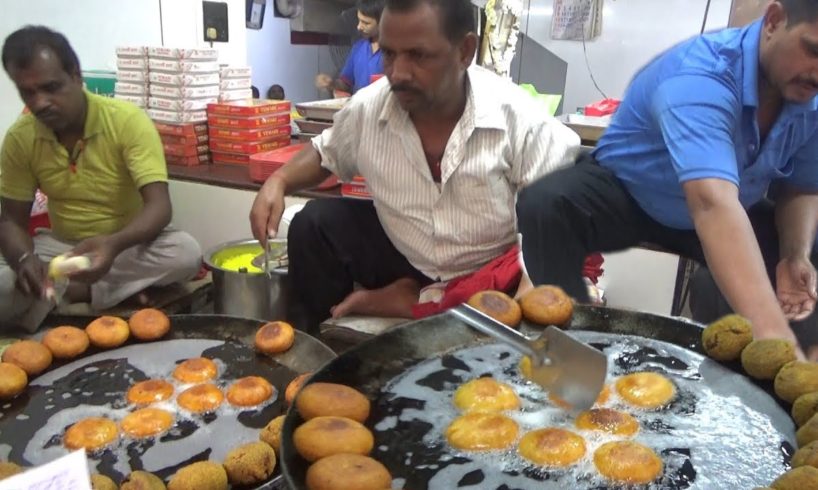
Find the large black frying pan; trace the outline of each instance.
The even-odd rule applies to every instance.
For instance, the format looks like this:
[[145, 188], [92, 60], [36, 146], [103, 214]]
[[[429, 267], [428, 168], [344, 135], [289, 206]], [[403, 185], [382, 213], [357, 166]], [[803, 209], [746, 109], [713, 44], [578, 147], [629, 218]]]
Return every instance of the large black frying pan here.
[[[367, 423], [371, 430], [378, 420], [383, 421], [398, 410], [387, 402], [382, 390], [388, 382], [424, 360], [442, 356], [454, 350], [485, 343], [487, 338], [445, 313], [395, 328], [344, 353], [315, 373], [309, 382], [336, 382], [357, 388], [373, 401], [373, 411]], [[622, 338], [620, 334], [642, 337], [674, 344], [678, 357], [664, 358], [656, 357], [657, 362], [684, 364], [678, 358], [689, 358], [692, 362], [703, 362], [699, 372], [692, 376], [709, 387], [729, 383], [728, 391], [737, 393], [741, 403], [756, 410], [775, 427], [773, 451], [781, 451], [772, 466], [780, 465], [780, 472], [785, 471], [792, 450], [793, 426], [785, 410], [769, 395], [770, 387], [756, 385], [747, 378], [730, 372], [740, 372], [740, 366], [722, 366], [712, 361], [702, 359], [701, 326], [679, 319], [629, 311], [578, 305], [569, 329], [602, 332], [615, 338]], [[395, 477], [402, 478], [406, 489], [425, 489], [434, 473], [428, 469], [445, 466], [450, 459], [437, 459], [433, 453], [419, 464], [413, 456], [411, 463], [404, 457], [406, 446], [416, 453], [426, 451], [428, 447], [418, 443], [426, 432], [419, 432], [414, 428], [405, 430], [399, 426], [392, 431], [376, 431], [374, 456], [386, 465]], [[303, 422], [296, 410], [290, 410], [283, 426], [281, 463], [286, 481], [293, 490], [305, 489], [305, 476], [309, 464], [298, 455], [292, 443], [293, 430]], [[701, 482], [695, 483], [696, 472], [683, 468], [678, 475], [674, 475], [667, 488], [701, 488]], [[412, 408], [424, 409], [424, 401], [408, 400]], [[484, 488], [474, 482], [460, 481], [462, 486], [470, 488]], [[393, 456], [388, 452], [396, 448], [401, 454]], [[535, 328], [524, 324], [525, 329]], [[511, 488], [502, 485], [497, 488]]]
[[[237, 417], [243, 426], [258, 429], [286, 410], [283, 394], [286, 385], [300, 373], [316, 370], [336, 356], [329, 348], [313, 337], [297, 331], [293, 347], [285, 353], [270, 357], [254, 353], [252, 349], [255, 334], [260, 325], [260, 321], [220, 315], [176, 315], [170, 317], [172, 326], [170, 334], [160, 341], [140, 344], [131, 341], [124, 347], [153, 350], [172, 359], [188, 343], [176, 343], [181, 339], [196, 339], [224, 341], [205, 351], [205, 356], [221, 360], [227, 366], [225, 376], [232, 379], [248, 375], [264, 375], [279, 391], [279, 397], [273, 404], [252, 415], [242, 414]], [[10, 452], [2, 458], [28, 466], [30, 462], [25, 461], [24, 450], [33, 436], [47, 421], [61, 410], [72, 409], [82, 397], [82, 406], [116, 404], [131, 382], [125, 376], [142, 379], [142, 373], [134, 374], [128, 359], [113, 358], [94, 363], [92, 375], [85, 372], [90, 364], [89, 357], [101, 352], [93, 348], [81, 358], [69, 363], [55, 366], [39, 378], [47, 386], [37, 386], [39, 381], [35, 378], [24, 394], [5, 404], [0, 406], [0, 447]], [[278, 468], [273, 478], [257, 489], [281, 488], [282, 480]], [[131, 463], [138, 460], [139, 447], [128, 445], [128, 452], [131, 456]], [[207, 459], [206, 455], [190, 454], [190, 461]], [[114, 468], [114, 462], [108, 463], [103, 455], [102, 467]], [[168, 474], [159, 475], [167, 478], [176, 468], [168, 468]], [[60, 396], [52, 391], [64, 391], [67, 398]], [[182, 427], [178, 430], [184, 434], [187, 429]], [[185, 447], [176, 445], [174, 451]]]

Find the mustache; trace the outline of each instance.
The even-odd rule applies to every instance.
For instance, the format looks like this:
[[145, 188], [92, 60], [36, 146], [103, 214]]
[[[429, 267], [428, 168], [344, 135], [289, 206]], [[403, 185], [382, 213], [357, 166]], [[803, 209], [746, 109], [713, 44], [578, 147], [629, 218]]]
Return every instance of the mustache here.
[[818, 80], [815, 80], [811, 78], [798, 78], [796, 82], [801, 83], [811, 86], [812, 89], [818, 90]]
[[419, 94], [422, 92], [416, 88], [405, 84], [396, 84], [391, 86], [391, 91], [394, 93], [403, 92]]
[[40, 118], [47, 118], [55, 116], [59, 115], [58, 114], [57, 112], [51, 109], [43, 109], [34, 113], [35, 117]]

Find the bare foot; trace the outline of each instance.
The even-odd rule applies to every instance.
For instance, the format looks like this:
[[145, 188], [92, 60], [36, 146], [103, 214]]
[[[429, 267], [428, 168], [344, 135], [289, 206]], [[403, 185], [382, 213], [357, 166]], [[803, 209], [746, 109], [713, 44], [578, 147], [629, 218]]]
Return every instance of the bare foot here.
[[352, 314], [357, 314], [380, 317], [412, 318], [412, 306], [418, 303], [420, 287], [417, 281], [407, 278], [402, 278], [380, 289], [370, 290], [363, 289], [352, 292], [340, 303], [331, 309], [332, 318], [340, 318]]

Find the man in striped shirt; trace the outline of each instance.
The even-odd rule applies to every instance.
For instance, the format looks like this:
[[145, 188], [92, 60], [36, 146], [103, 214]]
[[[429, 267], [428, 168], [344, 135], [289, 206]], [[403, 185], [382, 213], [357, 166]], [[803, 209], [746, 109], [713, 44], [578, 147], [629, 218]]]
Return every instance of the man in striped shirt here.
[[295, 290], [311, 316], [307, 322], [310, 328], [331, 314], [335, 318], [354, 313], [378, 316], [410, 317], [422, 287], [473, 273], [517, 244], [514, 208], [517, 190], [541, 176], [570, 162], [578, 150], [579, 137], [539, 108], [521, 89], [472, 63], [478, 41], [474, 31], [473, 9], [469, 0], [388, 0], [380, 22], [385, 78], [359, 92], [336, 117], [333, 125], [267, 180], [255, 200], [250, 217], [254, 235], [261, 240], [277, 231], [286, 194], [317, 185], [333, 172], [346, 182], [359, 174], [366, 179], [373, 200], [321, 199], [311, 201], [294, 219], [289, 228], [290, 273]]

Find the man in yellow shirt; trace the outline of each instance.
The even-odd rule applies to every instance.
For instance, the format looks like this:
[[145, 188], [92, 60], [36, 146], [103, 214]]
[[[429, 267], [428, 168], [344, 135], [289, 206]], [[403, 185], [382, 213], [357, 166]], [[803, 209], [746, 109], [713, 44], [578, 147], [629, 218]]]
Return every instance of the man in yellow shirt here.
[[[109, 308], [149, 287], [190, 279], [198, 270], [202, 252], [192, 236], [168, 228], [172, 214], [167, 182], [167, 172], [160, 139], [150, 119], [139, 108], [126, 102], [97, 96], [84, 90], [77, 56], [63, 35], [39, 26], [28, 26], [9, 35], [2, 49], [2, 64], [29, 110], [8, 130], [0, 152], [0, 250], [4, 260], [0, 260], [0, 325], [17, 325], [36, 301], [43, 301], [48, 282], [47, 261], [63, 253], [90, 257], [91, 268], [71, 275], [64, 299], [70, 302], [90, 302], [94, 310]], [[48, 196], [52, 232], [40, 232], [32, 239], [27, 232], [32, 203], [38, 187]]]

